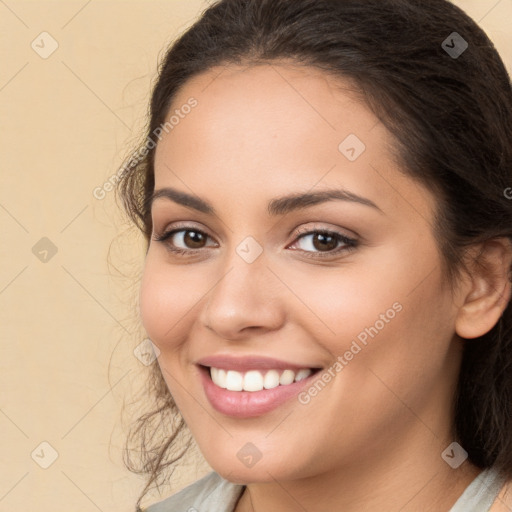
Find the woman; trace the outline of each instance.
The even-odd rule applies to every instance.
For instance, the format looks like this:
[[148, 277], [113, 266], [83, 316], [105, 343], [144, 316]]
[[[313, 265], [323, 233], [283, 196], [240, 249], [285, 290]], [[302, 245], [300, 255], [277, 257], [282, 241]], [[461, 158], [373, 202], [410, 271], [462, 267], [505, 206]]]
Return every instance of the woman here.
[[142, 435], [142, 469], [150, 474], [148, 486], [163, 479], [163, 470], [180, 460], [174, 449], [188, 428], [214, 472], [174, 496], [148, 508], [150, 512], [185, 510], [235, 512], [298, 511], [495, 511], [512, 509], [507, 485], [512, 476], [512, 332], [511, 328], [512, 204], [506, 192], [512, 184], [512, 89], [505, 67], [485, 33], [458, 8], [443, 0], [220, 0], [168, 50], [154, 89], [146, 141], [126, 166], [120, 188], [125, 207], [148, 241], [140, 298], [141, 320], [159, 355], [153, 387], [156, 394], [155, 410], [141, 417], [132, 435]]

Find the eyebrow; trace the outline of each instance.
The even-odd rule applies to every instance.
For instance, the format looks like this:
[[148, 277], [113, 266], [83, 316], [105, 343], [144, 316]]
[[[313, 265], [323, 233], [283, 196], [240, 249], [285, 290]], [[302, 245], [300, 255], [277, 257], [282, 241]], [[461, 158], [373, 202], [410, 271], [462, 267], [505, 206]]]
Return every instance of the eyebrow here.
[[[292, 194], [272, 199], [267, 206], [268, 213], [272, 216], [284, 215], [290, 212], [310, 207], [314, 205], [334, 200], [340, 200], [364, 205], [375, 209], [382, 213], [382, 211], [373, 201], [343, 189], [335, 189], [312, 192]], [[151, 209], [155, 200], [164, 198], [186, 207], [196, 210], [202, 213], [213, 215], [218, 215], [211, 204], [197, 196], [186, 193], [169, 187], [165, 187], [154, 191], [147, 201], [147, 212]]]

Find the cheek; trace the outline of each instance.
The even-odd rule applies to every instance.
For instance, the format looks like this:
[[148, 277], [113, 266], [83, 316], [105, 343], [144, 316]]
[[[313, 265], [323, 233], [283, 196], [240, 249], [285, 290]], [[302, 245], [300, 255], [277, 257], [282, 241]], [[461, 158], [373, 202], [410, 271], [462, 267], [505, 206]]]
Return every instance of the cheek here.
[[301, 325], [303, 329], [311, 334], [312, 341], [325, 345], [332, 352], [336, 354], [342, 353], [347, 349], [352, 339], [359, 337], [363, 341], [368, 335], [366, 331], [374, 326], [380, 331], [396, 320], [402, 309], [404, 278], [394, 279], [384, 275], [382, 263], [377, 262], [349, 264], [335, 268], [280, 268], [279, 274], [283, 281], [288, 284], [296, 297], [292, 297], [289, 290], [283, 291], [283, 297], [288, 297], [288, 304], [295, 312], [294, 321]]
[[162, 350], [166, 349], [178, 344], [189, 327], [188, 323], [192, 316], [194, 308], [208, 290], [207, 284], [200, 277], [200, 273], [185, 272], [182, 267], [173, 267], [158, 260], [150, 251], [146, 258], [139, 296], [140, 311], [142, 323], [151, 340]]

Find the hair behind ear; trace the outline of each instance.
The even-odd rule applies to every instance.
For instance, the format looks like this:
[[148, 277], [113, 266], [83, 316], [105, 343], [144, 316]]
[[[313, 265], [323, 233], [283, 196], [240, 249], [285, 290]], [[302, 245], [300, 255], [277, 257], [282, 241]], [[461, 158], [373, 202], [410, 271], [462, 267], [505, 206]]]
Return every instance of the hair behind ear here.
[[511, 459], [512, 454], [512, 240], [508, 238], [490, 239], [478, 245], [466, 270], [471, 286], [465, 302], [461, 307], [463, 312], [459, 322], [458, 334], [464, 339], [465, 344], [455, 405], [456, 429], [461, 443], [471, 456], [472, 463], [482, 468], [493, 467], [512, 477]]

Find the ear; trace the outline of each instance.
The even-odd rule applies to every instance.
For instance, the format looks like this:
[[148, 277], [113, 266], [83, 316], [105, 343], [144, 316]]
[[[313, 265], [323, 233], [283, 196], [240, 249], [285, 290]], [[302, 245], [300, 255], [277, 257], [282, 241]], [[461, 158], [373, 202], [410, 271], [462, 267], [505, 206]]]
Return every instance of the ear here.
[[494, 238], [486, 241], [471, 248], [469, 252], [470, 260], [467, 265], [468, 274], [464, 280], [464, 284], [461, 288], [462, 294], [462, 304], [457, 313], [455, 324], [456, 333], [462, 338], [470, 339], [479, 337], [487, 333], [495, 326], [511, 299], [511, 292], [512, 244], [508, 238]]

